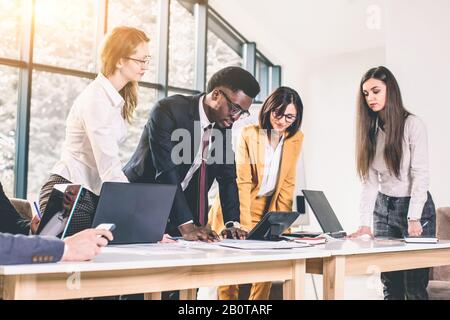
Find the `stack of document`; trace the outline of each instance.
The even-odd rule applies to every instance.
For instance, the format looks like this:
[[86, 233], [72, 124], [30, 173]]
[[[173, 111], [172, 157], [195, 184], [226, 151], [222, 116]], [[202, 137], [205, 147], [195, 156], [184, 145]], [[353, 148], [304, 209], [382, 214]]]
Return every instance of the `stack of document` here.
[[405, 237], [404, 240], [407, 243], [438, 243], [438, 239], [435, 237]]
[[304, 243], [300, 243], [293, 241], [271, 241], [249, 240], [237, 240], [225, 239], [217, 243], [219, 245], [225, 247], [240, 249], [249, 250], [256, 250], [279, 249], [284, 249], [301, 248], [308, 247], [311, 245]]
[[327, 240], [325, 237], [304, 237], [300, 238], [295, 238], [292, 240], [298, 243], [303, 243], [311, 245], [315, 245], [324, 244], [328, 241]]

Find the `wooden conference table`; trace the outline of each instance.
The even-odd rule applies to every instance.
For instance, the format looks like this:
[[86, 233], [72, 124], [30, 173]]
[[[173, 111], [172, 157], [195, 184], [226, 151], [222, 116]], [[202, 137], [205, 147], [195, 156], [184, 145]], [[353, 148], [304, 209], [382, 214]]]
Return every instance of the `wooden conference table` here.
[[284, 281], [283, 293], [285, 299], [304, 299], [306, 259], [329, 257], [328, 251], [311, 248], [249, 251], [225, 248], [215, 245], [196, 243], [191, 245], [183, 244], [158, 244], [115, 246], [107, 246], [92, 262], [0, 266], [0, 299], [66, 299], [144, 293], [146, 299], [161, 299], [161, 291], [180, 290], [180, 299], [196, 299], [196, 288], [201, 287], [269, 281]]
[[238, 249], [230, 249], [208, 244], [162, 244], [119, 246], [108, 246], [92, 262], [0, 266], [0, 299], [63, 299], [145, 293], [145, 299], [160, 299], [162, 291], [181, 290], [180, 299], [196, 299], [196, 288], [201, 287], [269, 281], [284, 281], [283, 294], [285, 299], [304, 299], [305, 281], [305, 273], [323, 274], [323, 299], [344, 299], [344, 276], [371, 274], [381, 272], [446, 265], [450, 265], [450, 241], [442, 241], [438, 244], [406, 244], [393, 241], [363, 240], [332, 241], [324, 245], [309, 248], [281, 250], [264, 250], [246, 251]]
[[323, 274], [323, 299], [327, 300], [344, 299], [344, 288], [345, 276], [377, 274], [381, 272], [403, 270], [439, 266], [450, 265], [450, 241], [443, 240], [436, 244], [407, 244], [398, 241], [384, 240], [347, 240], [330, 242], [317, 248], [329, 252], [331, 256], [320, 258], [308, 259], [307, 264], [306, 273]]

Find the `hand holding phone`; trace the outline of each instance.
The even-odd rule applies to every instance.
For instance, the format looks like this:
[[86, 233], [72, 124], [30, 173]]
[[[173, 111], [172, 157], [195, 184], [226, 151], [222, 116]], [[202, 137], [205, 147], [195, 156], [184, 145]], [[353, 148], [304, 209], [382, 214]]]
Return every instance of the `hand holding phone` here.
[[111, 232], [115, 230], [116, 225], [113, 223], [103, 223], [99, 225], [94, 229], [102, 229], [111, 231]]
[[[94, 229], [102, 229], [107, 230], [111, 232], [115, 230], [116, 226], [114, 223], [103, 223], [99, 225]], [[99, 234], [97, 237], [101, 237]]]

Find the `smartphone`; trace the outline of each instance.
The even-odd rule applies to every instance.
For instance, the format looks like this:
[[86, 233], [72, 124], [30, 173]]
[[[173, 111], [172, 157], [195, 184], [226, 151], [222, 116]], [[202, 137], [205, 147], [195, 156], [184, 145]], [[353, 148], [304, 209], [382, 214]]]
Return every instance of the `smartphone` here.
[[94, 229], [102, 229], [111, 231], [111, 232], [115, 230], [116, 226], [114, 223], [103, 223], [99, 225]]

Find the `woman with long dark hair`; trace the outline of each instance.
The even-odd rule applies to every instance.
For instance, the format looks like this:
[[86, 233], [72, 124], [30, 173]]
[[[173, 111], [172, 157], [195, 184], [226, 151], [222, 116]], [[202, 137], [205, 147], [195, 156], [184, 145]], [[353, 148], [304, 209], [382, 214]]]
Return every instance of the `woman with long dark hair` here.
[[[242, 129], [236, 152], [236, 167], [240, 206], [240, 223], [243, 230], [250, 231], [262, 218], [266, 212], [275, 211], [292, 211], [292, 207], [296, 174], [296, 167], [303, 141], [303, 134], [300, 130], [303, 113], [303, 105], [299, 94], [293, 89], [286, 87], [280, 87], [271, 94], [264, 102], [259, 115], [259, 124], [248, 126]], [[227, 223], [223, 218], [219, 199], [217, 198], [209, 214], [209, 221], [213, 229], [220, 232]], [[249, 300], [268, 300], [272, 282], [253, 283], [250, 293]], [[235, 285], [219, 287], [219, 300], [238, 299], [239, 287]]]
[[[435, 236], [435, 207], [429, 191], [429, 180], [427, 135], [426, 128], [423, 122], [404, 108], [399, 87], [394, 75], [386, 68], [381, 66], [370, 70], [363, 76], [360, 86], [357, 116], [356, 159], [358, 173], [363, 183], [360, 208], [361, 220], [359, 230], [350, 237], [356, 237], [366, 234], [372, 235], [371, 227], [373, 215], [374, 236], [401, 238], [408, 236]], [[428, 268], [382, 273], [381, 278], [384, 288], [384, 299], [427, 299]]]

